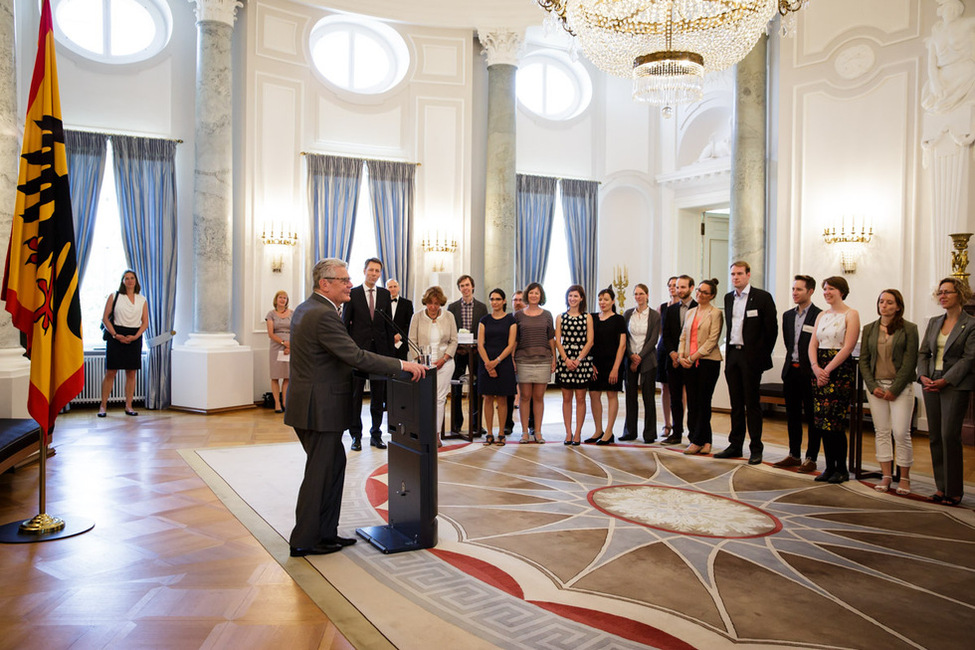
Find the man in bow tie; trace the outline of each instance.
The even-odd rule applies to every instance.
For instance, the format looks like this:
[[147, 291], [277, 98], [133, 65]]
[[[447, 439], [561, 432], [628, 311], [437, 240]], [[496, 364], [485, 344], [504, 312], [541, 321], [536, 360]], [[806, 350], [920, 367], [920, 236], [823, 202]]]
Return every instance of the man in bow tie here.
[[392, 319], [399, 331], [394, 328], [394, 356], [404, 361], [408, 358], [409, 348], [408, 342], [403, 338], [409, 330], [414, 311], [413, 303], [409, 299], [400, 296], [400, 285], [396, 279], [391, 278], [385, 283], [391, 297]]

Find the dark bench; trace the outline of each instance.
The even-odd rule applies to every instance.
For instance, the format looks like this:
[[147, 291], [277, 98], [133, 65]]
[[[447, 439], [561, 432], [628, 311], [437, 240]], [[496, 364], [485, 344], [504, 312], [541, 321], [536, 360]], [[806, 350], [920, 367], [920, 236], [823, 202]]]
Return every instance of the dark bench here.
[[761, 404], [767, 404], [785, 406], [784, 389], [784, 385], [781, 383], [761, 383], [759, 392]]
[[26, 461], [40, 450], [40, 426], [32, 419], [0, 419], [0, 474]]

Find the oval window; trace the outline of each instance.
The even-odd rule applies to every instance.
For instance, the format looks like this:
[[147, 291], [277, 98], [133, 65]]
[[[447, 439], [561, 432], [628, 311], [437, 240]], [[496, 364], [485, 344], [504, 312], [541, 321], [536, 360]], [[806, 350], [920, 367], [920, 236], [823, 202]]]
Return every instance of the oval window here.
[[92, 60], [115, 64], [136, 62], [148, 59], [162, 51], [169, 42], [172, 29], [172, 17], [168, 4], [162, 0], [52, 0], [52, 11], [55, 34], [59, 41], [75, 53]]
[[516, 91], [518, 100], [525, 109], [537, 115], [552, 120], [568, 120], [580, 114], [589, 106], [592, 94], [591, 80], [587, 71], [581, 64], [571, 61], [568, 57], [556, 52], [547, 52], [542, 54], [532, 54], [526, 57], [517, 70]]
[[406, 74], [409, 62], [409, 51], [403, 38], [389, 26], [374, 20], [352, 16], [329, 16], [318, 22], [312, 30], [310, 40], [311, 55], [315, 69], [330, 83], [342, 89], [359, 94], [379, 94], [390, 90], [402, 81]]

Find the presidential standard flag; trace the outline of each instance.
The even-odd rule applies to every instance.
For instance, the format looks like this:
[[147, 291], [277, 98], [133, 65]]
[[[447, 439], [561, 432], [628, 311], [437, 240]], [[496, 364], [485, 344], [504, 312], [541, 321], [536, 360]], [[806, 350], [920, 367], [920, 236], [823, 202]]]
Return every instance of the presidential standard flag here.
[[82, 390], [84, 384], [81, 315], [75, 245], [56, 69], [54, 38], [49, 0], [43, 0], [37, 55], [30, 91], [19, 172], [16, 204], [7, 254], [3, 286], [0, 296], [5, 302], [13, 323], [26, 337], [26, 346], [31, 362], [28, 411], [48, 436], [59, 411]]

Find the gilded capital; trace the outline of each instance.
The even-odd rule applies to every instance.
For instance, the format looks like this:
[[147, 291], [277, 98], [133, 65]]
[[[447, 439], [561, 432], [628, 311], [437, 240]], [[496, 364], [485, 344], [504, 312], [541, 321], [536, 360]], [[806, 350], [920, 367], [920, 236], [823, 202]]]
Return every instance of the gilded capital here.
[[187, 0], [196, 5], [195, 11], [197, 22], [210, 21], [221, 22], [233, 27], [235, 22], [235, 16], [237, 8], [242, 7], [243, 3], [238, 0]]
[[523, 40], [522, 35], [506, 28], [487, 28], [478, 30], [478, 38], [484, 48], [483, 54], [486, 58], [488, 67], [497, 64], [507, 64], [517, 66], [518, 62], [518, 56]]

